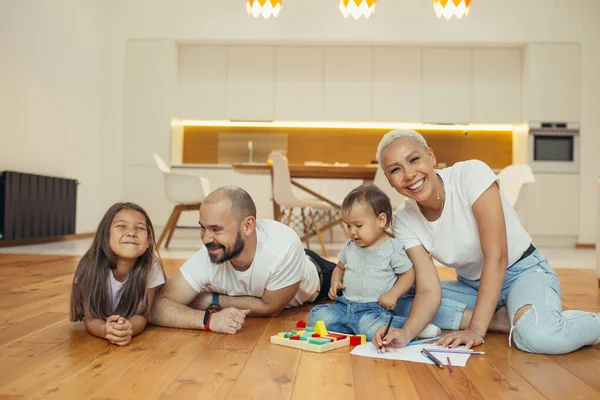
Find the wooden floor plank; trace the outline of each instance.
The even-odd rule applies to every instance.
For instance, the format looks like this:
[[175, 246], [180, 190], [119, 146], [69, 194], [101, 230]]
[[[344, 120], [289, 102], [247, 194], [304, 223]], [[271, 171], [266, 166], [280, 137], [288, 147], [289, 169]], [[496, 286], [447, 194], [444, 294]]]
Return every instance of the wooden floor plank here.
[[[159, 398], [160, 400], [199, 399], [224, 400], [239, 376], [239, 374], [251, 353], [247, 351], [215, 349], [203, 349], [197, 353], [194, 359], [172, 383]], [[246, 389], [246, 394], [254, 392], [254, 386]]]
[[351, 356], [351, 360], [353, 371], [353, 378], [355, 387], [356, 399], [365, 400], [419, 399], [418, 393], [414, 386], [413, 382], [409, 375], [404, 362], [398, 361], [391, 361], [379, 359], [355, 356]]
[[518, 358], [511, 358], [510, 363], [511, 367], [514, 369], [544, 396], [549, 399], [567, 399], [571, 400], [580, 399], [591, 399], [598, 398], [600, 393], [580, 379], [546, 356], [542, 355], [530, 355], [529, 360]]
[[220, 335], [216, 334], [214, 338], [208, 346], [208, 348], [213, 349], [238, 350], [243, 350], [248, 351], [252, 350], [265, 331], [266, 325], [265, 327], [264, 319], [254, 318], [247, 318], [242, 329], [235, 335]]
[[441, 371], [433, 370], [434, 366], [419, 363], [405, 362], [404, 365], [413, 383], [413, 385], [418, 394], [421, 399], [446, 399], [453, 398], [450, 392], [440, 380], [435, 377], [435, 374], [441, 373]]
[[106, 351], [110, 346], [106, 341], [94, 338], [84, 338], [81, 340], [69, 341], [56, 346], [37, 356], [23, 361], [16, 365], [6, 366], [0, 366], [0, 395], [22, 395], [29, 398], [36, 392], [54, 383], [56, 378], [63, 374], [73, 374], [93, 362], [99, 352]]
[[18, 342], [25, 343], [35, 343], [58, 344], [71, 340], [73, 341], [86, 338], [90, 335], [86, 330], [83, 322], [72, 322], [66, 318], [65, 320], [23, 338]]
[[159, 345], [121, 374], [110, 384], [95, 392], [92, 397], [115, 399], [143, 399], [148, 400], [158, 398], [188, 366], [201, 350], [202, 351], [214, 338], [206, 332], [202, 332], [187, 330], [177, 330], [168, 339], [163, 341]]
[[0, 373], [8, 368], [18, 370], [21, 365], [56, 346], [56, 344], [48, 343], [28, 343], [16, 342], [4, 347], [0, 353]]
[[292, 392], [302, 351], [296, 349], [280, 346], [273, 345], [270, 349], [254, 349], [228, 394], [225, 398], [233, 400], [242, 399], [290, 399]]
[[470, 357], [466, 367], [455, 367], [455, 369], [462, 370], [464, 373], [485, 399], [508, 399], [512, 398], [541, 400], [546, 398], [533, 387], [510, 366], [508, 360], [500, 357], [493, 352], [488, 350], [486, 355], [474, 355]]
[[4, 300], [0, 305], [0, 312], [24, 305], [46, 300], [51, 298], [60, 296], [71, 292], [71, 284], [62, 284], [42, 291], [28, 292], [21, 291], [17, 289], [4, 292], [2, 296]]
[[56, 312], [69, 315], [69, 307], [70, 291], [56, 295], [51, 295], [48, 297], [40, 299], [36, 301], [31, 301], [24, 304], [5, 311], [0, 311], [0, 320], [2, 323], [10, 325], [24, 321], [40, 314], [41, 311], [48, 312]]
[[36, 316], [19, 323], [15, 323], [10, 326], [0, 330], [0, 347], [18, 340], [38, 331], [65, 320], [69, 317], [65, 313], [43, 312]]
[[[600, 393], [600, 365], [597, 365], [598, 358], [597, 357], [598, 350], [591, 347], [587, 347], [581, 350], [565, 355], [555, 355], [548, 357], [562, 367], [567, 370], [579, 379], [595, 389]], [[590, 368], [590, 366], [594, 366], [596, 364], [596, 368]]]
[[343, 354], [330, 352], [323, 353], [303, 352], [301, 358], [293, 391], [292, 400], [301, 400], [309, 398], [318, 393], [318, 397], [323, 399], [334, 400], [340, 399], [351, 400], [356, 398], [351, 358], [347, 351]]
[[[36, 383], [32, 386], [20, 386], [24, 383], [19, 382], [12, 385], [17, 393], [23, 393], [34, 398], [54, 399], [75, 398], [82, 399], [87, 398], [94, 393], [111, 384], [134, 364], [144, 357], [161, 343], [175, 333], [172, 329], [169, 333], [163, 328], [155, 328], [144, 331], [141, 335], [141, 340], [134, 345], [123, 347], [108, 344], [108, 342], [103, 341], [102, 351], [97, 350], [83, 359], [76, 363], [64, 362], [59, 361], [45, 365], [42, 369], [32, 371], [30, 379]], [[49, 376], [53, 376], [51, 380], [47, 380]]]

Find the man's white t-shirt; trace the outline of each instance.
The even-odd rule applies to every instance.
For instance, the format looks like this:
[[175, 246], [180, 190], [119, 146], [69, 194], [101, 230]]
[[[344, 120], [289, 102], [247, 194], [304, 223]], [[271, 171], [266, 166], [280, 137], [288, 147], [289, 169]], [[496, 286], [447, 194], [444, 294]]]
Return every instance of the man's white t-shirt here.
[[[472, 208], [475, 202], [498, 178], [488, 165], [477, 159], [457, 163], [450, 167], [436, 171], [443, 181], [446, 196], [443, 211], [436, 221], [430, 222], [423, 216], [415, 200], [408, 198], [396, 211], [393, 228], [394, 234], [403, 244], [406, 250], [421, 245], [440, 262], [449, 267], [455, 268], [458, 275], [464, 278], [474, 280], [480, 279], [484, 258], [480, 243], [478, 226]], [[532, 240], [521, 224], [515, 211], [500, 190], [502, 205], [505, 219], [508, 247], [508, 267], [516, 262], [529, 247]]]
[[[112, 311], [114, 312], [116, 310], [123, 293], [123, 288], [129, 276], [122, 282], [119, 281], [114, 277], [112, 269], [109, 274], [109, 278], [111, 293]], [[148, 289], [156, 287], [161, 285], [165, 283], [164, 276], [160, 264], [156, 260], [152, 265], [148, 277]]]
[[229, 261], [219, 264], [212, 263], [205, 245], [181, 266], [180, 271], [192, 288], [198, 292], [212, 291], [231, 296], [251, 296], [261, 298], [265, 290], [274, 291], [287, 287], [301, 281], [298, 291], [287, 307], [298, 306], [316, 299], [320, 289], [320, 280], [316, 267], [306, 254], [298, 236], [294, 230], [279, 222], [271, 220], [257, 220], [256, 226], [257, 244], [256, 252], [251, 265], [246, 271], [236, 271]]

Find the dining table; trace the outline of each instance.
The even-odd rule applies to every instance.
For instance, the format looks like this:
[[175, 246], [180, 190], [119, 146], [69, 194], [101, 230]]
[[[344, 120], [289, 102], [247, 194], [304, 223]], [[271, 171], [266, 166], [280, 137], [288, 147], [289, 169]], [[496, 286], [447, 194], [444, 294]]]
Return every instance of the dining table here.
[[[307, 187], [296, 180], [301, 178], [318, 179], [358, 179], [363, 180], [365, 184], [372, 183], [376, 174], [378, 164], [358, 165], [316, 163], [312, 164], [289, 164], [291, 184], [303, 191], [320, 200], [329, 204], [338, 210], [341, 209], [341, 205], [321, 194]], [[246, 174], [270, 174], [272, 184], [273, 180], [272, 166], [267, 163], [233, 163], [232, 167], [234, 171]], [[273, 215], [275, 220], [281, 221], [282, 215], [280, 205], [276, 202], [272, 192], [273, 206]], [[321, 230], [327, 230], [340, 223], [341, 219], [337, 218], [323, 226]], [[309, 237], [315, 235], [312, 232]], [[271, 187], [273, 190], [273, 183]]]

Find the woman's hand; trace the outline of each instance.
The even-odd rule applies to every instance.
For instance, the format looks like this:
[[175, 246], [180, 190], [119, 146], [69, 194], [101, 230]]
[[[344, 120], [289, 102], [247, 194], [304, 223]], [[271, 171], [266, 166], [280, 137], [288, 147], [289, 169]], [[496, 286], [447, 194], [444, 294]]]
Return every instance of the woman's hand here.
[[466, 349], [476, 346], [481, 345], [483, 342], [482, 338], [474, 332], [468, 329], [465, 330], [455, 331], [443, 336], [440, 340], [434, 343], [434, 345], [438, 345], [443, 347], [454, 348], [464, 344]]
[[377, 349], [381, 349], [382, 352], [390, 352], [397, 348], [405, 347], [407, 343], [411, 341], [412, 339], [408, 333], [408, 332], [403, 329], [395, 328], [390, 328], [387, 335], [383, 336], [386, 330], [386, 326], [381, 326], [376, 332], [372, 342]]
[[398, 298], [393, 294], [392, 295], [389, 291], [379, 296], [381, 297], [378, 298], [378, 302], [380, 306], [387, 310], [392, 311], [395, 309]]
[[338, 298], [337, 293], [338, 290], [341, 290], [346, 288], [344, 284], [340, 281], [333, 281], [332, 283], [331, 281], [330, 289], [328, 294], [330, 299], [332, 300], [336, 300]]

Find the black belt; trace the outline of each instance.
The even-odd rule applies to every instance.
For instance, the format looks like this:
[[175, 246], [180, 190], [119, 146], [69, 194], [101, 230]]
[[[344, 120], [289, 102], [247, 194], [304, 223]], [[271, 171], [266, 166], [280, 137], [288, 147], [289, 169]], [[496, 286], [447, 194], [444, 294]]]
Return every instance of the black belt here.
[[532, 244], [530, 244], [530, 245], [528, 248], [516, 262], [511, 265], [511, 266], [514, 265], [519, 262], [531, 255], [536, 249], [536, 247]]

